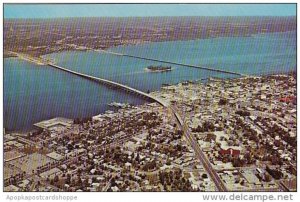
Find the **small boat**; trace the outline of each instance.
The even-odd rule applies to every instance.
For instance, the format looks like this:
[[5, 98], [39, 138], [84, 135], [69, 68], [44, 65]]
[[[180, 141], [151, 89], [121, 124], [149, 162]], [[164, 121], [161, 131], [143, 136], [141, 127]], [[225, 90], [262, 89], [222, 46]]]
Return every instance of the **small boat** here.
[[172, 67], [170, 66], [163, 66], [159, 65], [161, 66], [148, 66], [147, 69], [148, 70], [152, 72], [162, 72], [171, 71], [172, 69]]

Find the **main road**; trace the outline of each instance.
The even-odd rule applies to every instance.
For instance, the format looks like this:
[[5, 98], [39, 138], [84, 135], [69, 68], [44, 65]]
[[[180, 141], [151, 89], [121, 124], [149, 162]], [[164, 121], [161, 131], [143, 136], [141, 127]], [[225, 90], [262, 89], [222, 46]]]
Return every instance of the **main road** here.
[[[195, 152], [196, 157], [198, 158], [209, 175], [215, 184], [218, 191], [228, 191], [221, 178], [220, 177], [213, 168], [211, 164], [199, 146], [195, 137], [191, 134], [189, 129], [184, 122], [181, 117], [178, 110], [171, 106], [166, 102], [151, 95], [123, 84], [108, 80], [96, 77], [81, 73], [56, 65], [48, 61], [40, 61], [45, 63], [45, 64], [57, 69], [91, 80], [107, 85], [115, 87], [140, 96], [144, 97], [152, 101], [156, 102], [164, 107], [169, 108], [173, 114], [181, 128], [185, 137], [187, 141], [192, 147]], [[26, 55], [26, 58], [32, 61], [36, 61], [36, 58], [31, 58]], [[226, 72], [222, 71], [220, 72], [228, 73], [230, 72]], [[22, 55], [23, 60], [25, 55]], [[120, 54], [118, 53], [111, 53], [114, 54]], [[215, 71], [220, 71], [218, 70], [212, 70]], [[236, 72], [232, 74], [237, 74]], [[146, 59], [153, 60], [148, 58]], [[155, 60], [158, 61], [160, 60]], [[238, 74], [241, 75], [243, 74]]]
[[203, 166], [210, 176], [210, 177], [214, 182], [219, 192], [220, 191], [227, 191], [226, 187], [221, 179], [214, 169], [212, 167], [209, 161], [206, 157], [202, 150], [200, 149], [194, 136], [190, 133], [189, 129], [182, 120], [181, 115], [177, 112], [180, 110], [176, 110], [166, 102], [155, 97], [151, 95], [138, 90], [119, 83], [104, 79], [99, 78], [84, 74], [55, 65], [51, 63], [48, 63], [48, 65], [63, 71], [71, 73], [78, 76], [110, 85], [120, 88], [133, 93], [138, 94], [151, 100], [158, 103], [164, 107], [166, 107], [170, 109], [182, 129], [183, 133], [187, 140], [190, 145], [191, 145], [195, 152], [196, 157], [202, 162]]
[[178, 112], [180, 111], [171, 106], [169, 106], [182, 130], [185, 137], [187, 141], [192, 147], [195, 153], [195, 155], [200, 161], [205, 169], [208, 173], [210, 177], [213, 181], [218, 191], [222, 191], [223, 192], [228, 191], [224, 183], [220, 177], [214, 169], [202, 150], [201, 149], [195, 138], [191, 133], [188, 127], [183, 120]]

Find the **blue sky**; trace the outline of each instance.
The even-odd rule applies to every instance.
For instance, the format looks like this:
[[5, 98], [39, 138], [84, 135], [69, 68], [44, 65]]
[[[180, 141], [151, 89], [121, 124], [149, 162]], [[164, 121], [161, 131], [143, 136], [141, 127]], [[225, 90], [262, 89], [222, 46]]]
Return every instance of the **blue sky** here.
[[296, 4], [4, 4], [4, 18], [48, 18], [71, 17], [102, 17], [100, 16], [117, 17], [144, 16], [296, 16]]

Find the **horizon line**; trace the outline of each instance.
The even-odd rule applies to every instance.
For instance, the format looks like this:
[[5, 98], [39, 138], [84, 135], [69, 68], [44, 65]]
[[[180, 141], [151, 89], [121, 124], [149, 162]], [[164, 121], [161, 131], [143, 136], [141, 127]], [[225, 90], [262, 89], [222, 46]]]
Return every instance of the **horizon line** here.
[[79, 17], [79, 16], [61, 17], [51, 17], [27, 18], [18, 18], [20, 17], [6, 18], [4, 17], [3, 19], [9, 20], [16, 19], [21, 19], [19, 20], [26, 19], [45, 19], [43, 20], [50, 19], [59, 19], [78, 18], [155, 18], [160, 17], [164, 18], [177, 17], [200, 17], [215, 18], [222, 17], [226, 18], [230, 18], [234, 17], [236, 18], [253, 17], [276, 17], [280, 18], [291, 17], [298, 17], [295, 15], [284, 15], [286, 16], [278, 15], [255, 15], [251, 16], [247, 15], [243, 16], [226, 16], [222, 15], [218, 16], [197, 16], [193, 15], [189, 16], [175, 16], [169, 15], [171, 16], [85, 16]]

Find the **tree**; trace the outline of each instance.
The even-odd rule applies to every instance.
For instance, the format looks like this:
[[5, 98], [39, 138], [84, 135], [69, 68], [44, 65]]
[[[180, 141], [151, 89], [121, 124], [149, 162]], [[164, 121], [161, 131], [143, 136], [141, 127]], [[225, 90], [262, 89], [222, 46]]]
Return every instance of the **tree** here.
[[56, 174], [53, 180], [56, 184], [59, 180], [58, 174], [57, 176]]
[[169, 165], [167, 166], [171, 165], [171, 160], [169, 159], [167, 159], [166, 165]]
[[156, 164], [155, 160], [152, 161], [144, 165], [143, 170], [145, 171], [154, 170], [152, 169], [156, 168]]
[[111, 187], [113, 187], [117, 185], [115, 181], [115, 178], [112, 178], [111, 181]]
[[140, 156], [138, 152], [137, 155], [135, 159], [137, 162], [140, 162]]
[[218, 104], [221, 105], [226, 105], [228, 102], [226, 99], [222, 98], [220, 99]]
[[278, 180], [282, 178], [283, 174], [282, 172], [278, 170], [272, 169], [268, 166], [267, 165], [266, 170], [274, 179]]
[[271, 175], [270, 176], [267, 172], [266, 174], [265, 172], [264, 179], [266, 182], [270, 182], [272, 180]]
[[246, 111], [245, 111], [240, 110], [236, 111], [236, 115], [237, 114], [241, 116], [250, 116], [250, 112]]

